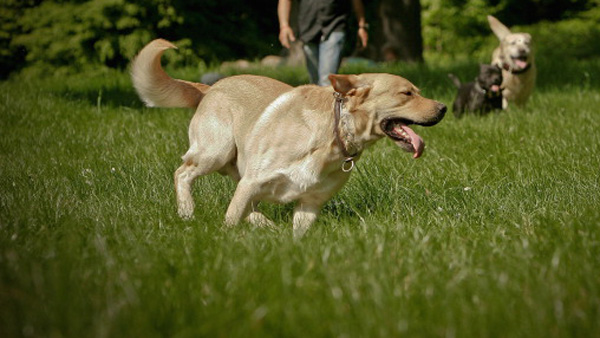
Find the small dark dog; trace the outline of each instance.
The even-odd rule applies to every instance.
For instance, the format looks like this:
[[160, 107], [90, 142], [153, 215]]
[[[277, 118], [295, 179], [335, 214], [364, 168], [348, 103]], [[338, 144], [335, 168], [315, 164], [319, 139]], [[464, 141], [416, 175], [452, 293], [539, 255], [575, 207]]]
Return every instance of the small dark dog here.
[[474, 82], [461, 84], [460, 80], [454, 74], [447, 74], [458, 88], [458, 93], [453, 105], [453, 113], [458, 119], [465, 113], [477, 113], [482, 115], [496, 109], [502, 109], [502, 94], [501, 90], [502, 78], [502, 71], [498, 66], [482, 64], [478, 75]]

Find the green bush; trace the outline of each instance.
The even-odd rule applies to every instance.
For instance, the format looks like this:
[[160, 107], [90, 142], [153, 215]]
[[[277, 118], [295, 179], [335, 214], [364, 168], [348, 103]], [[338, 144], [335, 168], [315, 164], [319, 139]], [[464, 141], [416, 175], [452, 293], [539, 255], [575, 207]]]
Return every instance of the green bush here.
[[[156, 36], [156, 30], [147, 23], [153, 15], [153, 9], [163, 18], [155, 27], [169, 27], [180, 22], [181, 18], [175, 15], [169, 15], [171, 7], [155, 6], [145, 6], [121, 0], [94, 0], [82, 3], [78, 2], [46, 1], [40, 5], [26, 10], [19, 22], [22, 32], [14, 37], [12, 44], [24, 46], [27, 50], [26, 62], [32, 65], [47, 65], [53, 68], [78, 68], [90, 64], [101, 64], [109, 67], [122, 68], [144, 44]], [[179, 57], [188, 57], [194, 53], [187, 52], [184, 47], [183, 53], [178, 53]], [[184, 41], [177, 44], [184, 46], [190, 45]], [[161, 1], [153, 1], [157, 6]]]
[[579, 17], [558, 22], [543, 22], [534, 26], [529, 30], [536, 38], [540, 42], [536, 45], [538, 52], [546, 56], [584, 58], [600, 55], [600, 24], [600, 8], [596, 8], [585, 13]]
[[22, 17], [25, 9], [36, 5], [39, 1], [23, 0], [4, 0], [0, 4], [0, 79], [5, 78], [12, 72], [22, 67], [24, 63], [24, 59], [25, 49], [20, 46], [11, 44], [14, 35], [20, 31], [18, 19]]
[[471, 55], [478, 52], [482, 47], [486, 45], [486, 39], [491, 33], [487, 21], [487, 14], [498, 12], [498, 6], [491, 6], [484, 0], [473, 0], [460, 2], [435, 0], [423, 0], [423, 34], [426, 53], [431, 54], [435, 54], [458, 55], [462, 54]]
[[[209, 63], [218, 59], [231, 59], [243, 57], [257, 57], [268, 52], [277, 53], [280, 49], [278, 45], [276, 50], [272, 47], [276, 37], [277, 22], [274, 5], [270, 1], [262, 0], [272, 6], [272, 13], [259, 15], [260, 10], [269, 6], [235, 6], [240, 2], [233, 0], [192, 2], [177, 0], [108, 0], [70, 1], [50, 0], [28, 6], [21, 3], [0, 5], [1, 11], [22, 12], [19, 18], [3, 21], [2, 30], [8, 37], [3, 40], [2, 53], [6, 54], [9, 48], [26, 50], [26, 56], [23, 62], [44, 71], [56, 71], [81, 70], [89, 65], [123, 69], [142, 46], [154, 38], [166, 38], [176, 43], [180, 50], [166, 58], [168, 62], [183, 65], [197, 64], [201, 59]], [[265, 39], [265, 31], [272, 34]]]

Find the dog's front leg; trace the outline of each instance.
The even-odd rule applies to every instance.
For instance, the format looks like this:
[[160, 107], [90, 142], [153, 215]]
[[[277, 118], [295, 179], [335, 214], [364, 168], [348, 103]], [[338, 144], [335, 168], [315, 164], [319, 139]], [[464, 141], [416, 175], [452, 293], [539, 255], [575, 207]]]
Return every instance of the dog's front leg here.
[[503, 98], [502, 99], [502, 109], [505, 110], [508, 108], [508, 101], [505, 97]]
[[256, 196], [258, 189], [256, 185], [243, 179], [239, 183], [225, 215], [225, 225], [232, 226], [236, 225], [249, 214], [251, 204], [254, 197]]
[[293, 219], [293, 224], [294, 238], [299, 239], [303, 237], [306, 232], [315, 221], [318, 216], [320, 210], [321, 204], [304, 203], [300, 203], [295, 207]]

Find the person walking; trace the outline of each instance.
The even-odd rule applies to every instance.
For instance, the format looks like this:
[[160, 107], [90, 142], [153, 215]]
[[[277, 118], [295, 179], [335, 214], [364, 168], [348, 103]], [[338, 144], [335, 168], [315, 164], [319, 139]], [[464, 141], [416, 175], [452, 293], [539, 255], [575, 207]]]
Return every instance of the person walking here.
[[[306, 63], [311, 83], [326, 86], [330, 85], [328, 78], [329, 74], [337, 73], [341, 62], [341, 56], [346, 36], [346, 31], [348, 24], [348, 18], [353, 7], [358, 23], [357, 32], [361, 47], [366, 48], [368, 41], [368, 25], [365, 20], [363, 0], [298, 0], [298, 37], [303, 43], [303, 49], [306, 59]], [[292, 42], [296, 41], [296, 37], [290, 25], [290, 16], [292, 0], [279, 0], [278, 7], [278, 16], [280, 27], [279, 40], [284, 47], [289, 49]]]

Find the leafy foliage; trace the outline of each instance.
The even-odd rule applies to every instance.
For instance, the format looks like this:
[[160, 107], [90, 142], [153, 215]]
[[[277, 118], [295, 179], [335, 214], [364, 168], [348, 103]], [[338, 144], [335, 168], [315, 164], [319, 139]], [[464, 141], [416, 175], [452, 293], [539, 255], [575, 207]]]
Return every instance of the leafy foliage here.
[[554, 23], [546, 21], [531, 27], [531, 33], [537, 38], [544, 42], [544, 44], [538, 44], [537, 49], [547, 57], [559, 56], [564, 57], [587, 58], [600, 55], [600, 24], [600, 7], [596, 7], [578, 17]]
[[[161, 37], [175, 41], [181, 50], [177, 55], [168, 55], [167, 60], [181, 64], [195, 64], [201, 59], [207, 62], [222, 59], [245, 57], [255, 57], [270, 50], [269, 38], [265, 39], [263, 30], [271, 32], [273, 41], [276, 27], [276, 19], [273, 8], [271, 16], [260, 13], [259, 9], [271, 8], [265, 5], [268, 1], [251, 6], [240, 6], [234, 0], [193, 2], [176, 0], [153, 0], [149, 1], [133, 0], [108, 0], [70, 1], [50, 0], [22, 9], [23, 14], [20, 19], [11, 22], [12, 26], [6, 27], [6, 31], [13, 34], [10, 44], [13, 48], [21, 47], [27, 51], [25, 60], [27, 64], [47, 65], [54, 69], [74, 68], [79, 69], [88, 64], [103, 65], [113, 68], [124, 68], [139, 49], [153, 38]], [[22, 6], [17, 5], [11, 6], [3, 5], [2, 9], [16, 11]]]
[[18, 22], [18, 18], [22, 17], [25, 9], [36, 5], [41, 1], [23, 0], [4, 0], [0, 5], [0, 78], [4, 78], [12, 71], [22, 66], [25, 52], [20, 46], [10, 45], [14, 35], [20, 31]]

